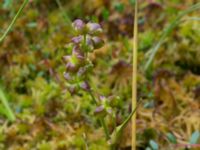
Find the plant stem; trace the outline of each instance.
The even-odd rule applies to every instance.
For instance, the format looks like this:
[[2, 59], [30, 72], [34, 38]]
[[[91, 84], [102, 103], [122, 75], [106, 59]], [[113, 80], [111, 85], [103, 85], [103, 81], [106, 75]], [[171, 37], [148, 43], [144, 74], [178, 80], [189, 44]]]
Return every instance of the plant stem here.
[[127, 123], [130, 119], [132, 116], [132, 150], [136, 150], [136, 114], [135, 112], [137, 104], [137, 48], [138, 28], [138, 4], [137, 0], [135, 0], [135, 6], [134, 21], [134, 25], [133, 36], [134, 34], [133, 43], [133, 60], [132, 65], [133, 69], [132, 74], [132, 110], [134, 110], [131, 114], [122, 125], [122, 127], [127, 124]]
[[94, 103], [97, 105], [97, 102], [94, 96], [94, 95], [91, 90], [87, 93], [89, 93]]
[[106, 140], [109, 140], [110, 138], [110, 137], [107, 125], [106, 126], [104, 118], [101, 118], [99, 119], [104, 130], [104, 132], [106, 136]]
[[[103, 127], [106, 138], [106, 140], [109, 140], [110, 138], [110, 136], [108, 128], [105, 122], [104, 118], [100, 118], [99, 120], [101, 124], [102, 128]], [[89, 93], [94, 103], [97, 105], [97, 102], [94, 96], [94, 95], [90, 89]]]
[[18, 11], [13, 19], [8, 27], [4, 33], [0, 38], [0, 44], [2, 42], [11, 29], [15, 23], [17, 19], [26, 5], [27, 4], [29, 0], [24, 0], [24, 1]]

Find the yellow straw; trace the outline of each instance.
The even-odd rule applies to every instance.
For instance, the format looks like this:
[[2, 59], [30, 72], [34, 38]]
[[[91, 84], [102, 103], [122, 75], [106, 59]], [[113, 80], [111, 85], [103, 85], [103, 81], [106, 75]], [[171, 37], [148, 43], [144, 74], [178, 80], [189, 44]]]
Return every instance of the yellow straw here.
[[[133, 69], [132, 76], [132, 109], [133, 111], [136, 107], [137, 103], [137, 46], [138, 30], [138, 4], [137, 0], [135, 0], [135, 6], [134, 21], [134, 25], [133, 29], [134, 27], [133, 34], [134, 38], [133, 39], [133, 60], [132, 65]], [[134, 113], [134, 115], [132, 117], [132, 150], [136, 150], [136, 113]]]

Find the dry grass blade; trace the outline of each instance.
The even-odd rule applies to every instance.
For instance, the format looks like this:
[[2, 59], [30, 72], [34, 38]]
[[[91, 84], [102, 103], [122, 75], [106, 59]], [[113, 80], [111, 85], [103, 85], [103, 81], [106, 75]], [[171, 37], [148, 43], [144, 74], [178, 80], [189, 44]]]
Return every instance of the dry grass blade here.
[[[133, 36], [134, 34], [133, 43], [133, 60], [132, 64], [133, 68], [132, 79], [132, 109], [133, 111], [136, 107], [137, 103], [137, 50], [138, 44], [137, 46], [138, 30], [138, 4], [137, 0], [135, 2], [135, 4], [134, 25]], [[132, 150], [136, 150], [136, 113], [134, 113], [132, 117]]]

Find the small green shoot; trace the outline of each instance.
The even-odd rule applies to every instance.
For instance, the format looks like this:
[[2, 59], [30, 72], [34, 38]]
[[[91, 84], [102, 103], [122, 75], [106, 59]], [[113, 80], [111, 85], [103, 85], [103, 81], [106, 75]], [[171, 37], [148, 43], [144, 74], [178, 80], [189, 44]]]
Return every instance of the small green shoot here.
[[7, 118], [11, 121], [15, 121], [15, 117], [14, 114], [11, 109], [8, 103], [8, 100], [4, 91], [0, 88], [0, 100], [2, 104], [1, 106], [0, 104], [0, 113], [1, 113], [7, 116]]

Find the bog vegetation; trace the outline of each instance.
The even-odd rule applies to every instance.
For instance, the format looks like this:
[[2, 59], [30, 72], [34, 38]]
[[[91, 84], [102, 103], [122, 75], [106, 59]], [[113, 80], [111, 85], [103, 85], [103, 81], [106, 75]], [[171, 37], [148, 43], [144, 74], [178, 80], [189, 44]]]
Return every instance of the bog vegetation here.
[[[5, 150], [70, 150], [77, 149], [84, 150], [131, 149], [131, 125], [130, 118], [135, 110], [131, 110], [132, 82], [132, 59], [134, 12], [135, 0], [56, 0], [22, 0], [18, 1], [10, 0], [1, 0], [0, 5], [0, 126], [0, 149]], [[150, 0], [142, 1], [138, 0], [139, 4], [138, 21], [138, 51], [137, 94], [138, 100], [136, 126], [137, 150], [178, 150], [187, 149], [198, 150], [200, 146], [200, 37], [200, 3], [196, 0], [173, 0], [169, 1], [157, 0]]]

